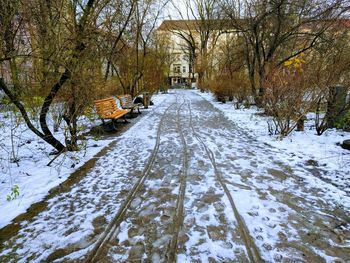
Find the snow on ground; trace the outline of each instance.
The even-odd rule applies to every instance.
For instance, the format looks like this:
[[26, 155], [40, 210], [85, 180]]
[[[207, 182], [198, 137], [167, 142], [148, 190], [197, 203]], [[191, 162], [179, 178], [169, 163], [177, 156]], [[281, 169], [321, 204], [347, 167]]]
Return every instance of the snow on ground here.
[[315, 171], [315, 176], [320, 176], [327, 181], [350, 193], [350, 152], [337, 145], [346, 139], [350, 139], [350, 133], [334, 129], [327, 130], [323, 135], [317, 137], [314, 125], [314, 116], [312, 113], [308, 114], [304, 132], [293, 131], [290, 135], [281, 140], [278, 136], [273, 136], [269, 135], [267, 122], [270, 118], [258, 114], [263, 112], [254, 107], [247, 109], [235, 109], [232, 103], [228, 102], [224, 104], [216, 101], [212, 93], [202, 93], [196, 90], [196, 93], [206, 99], [216, 108], [223, 112], [227, 118], [234, 122], [241, 128], [250, 134], [263, 144], [265, 143], [277, 148], [284, 152], [288, 153], [288, 160], [284, 160], [289, 164], [295, 166], [307, 164], [311, 171], [317, 166], [318, 169], [323, 171], [322, 175]]
[[0, 253], [0, 261], [12, 262], [19, 254], [21, 259], [19, 262], [26, 262], [31, 259], [35, 262], [52, 262], [51, 257], [57, 257], [55, 251], [64, 251], [64, 255], [68, 255], [69, 259], [79, 259], [87, 252], [97, 233], [101, 233], [104, 229], [106, 222], [110, 222], [127, 196], [128, 190], [132, 188], [141, 174], [154, 146], [156, 139], [157, 127], [161, 116], [168, 106], [165, 102], [160, 104], [160, 100], [154, 100], [156, 106], [151, 108], [151, 112], [115, 140], [114, 144], [107, 153], [97, 159], [95, 164], [78, 183], [74, 184], [69, 191], [61, 193], [49, 199], [46, 209], [37, 215], [30, 221], [22, 221], [19, 233], [3, 244], [3, 249]]
[[[12, 112], [0, 112], [0, 209], [1, 213], [0, 220], [0, 229], [11, 222], [15, 217], [24, 212], [29, 208], [31, 204], [41, 201], [48, 194], [49, 190], [55, 187], [67, 179], [69, 175], [80, 167], [105, 147], [117, 138], [116, 137], [98, 138], [88, 135], [87, 140], [81, 141], [81, 151], [77, 152], [69, 152], [61, 155], [48, 168], [47, 164], [55, 157], [49, 154], [54, 149], [35, 135], [22, 123], [17, 126], [18, 121]], [[84, 117], [79, 120], [79, 126], [82, 128], [82, 132], [89, 130], [90, 127], [98, 125], [102, 122], [96, 117], [92, 120]], [[153, 104], [158, 105], [165, 99], [165, 95], [159, 94], [152, 97]], [[17, 185], [20, 193], [17, 197], [13, 196], [12, 189]], [[54, 133], [55, 136], [61, 140], [64, 138], [62, 133]], [[141, 109], [141, 112], [152, 111], [155, 107], [149, 107], [149, 109]], [[16, 198], [9, 201], [7, 200], [11, 195]], [[17, 158], [19, 162], [14, 162]]]
[[[334, 262], [341, 259], [348, 259], [347, 253], [350, 243], [348, 232], [348, 212], [350, 208], [350, 197], [345, 191], [347, 186], [335, 186], [313, 174], [321, 167], [313, 170], [303, 162], [314, 156], [306, 155], [304, 160], [299, 161], [294, 158], [299, 152], [291, 153], [278, 145], [278, 141], [272, 146], [268, 141], [274, 138], [264, 134], [262, 129], [255, 137], [253, 125], [263, 126], [266, 119], [255, 115], [254, 120], [244, 126], [239, 123], [239, 118], [235, 119], [235, 111], [232, 105], [221, 104], [215, 101], [211, 95], [195, 92], [206, 98], [227, 117], [231, 115], [230, 121], [223, 121], [220, 116], [211, 109], [211, 105], [192, 112], [205, 112], [206, 120], [206, 125], [200, 123], [201, 119], [199, 114], [193, 117], [198, 126], [207, 146], [214, 152], [218, 169], [224, 178], [232, 195], [238, 210], [244, 220], [255, 243], [258, 247], [262, 257], [267, 262]], [[338, 172], [348, 179], [349, 167], [335, 167], [333, 171], [331, 165], [327, 171], [321, 171], [321, 178], [325, 172], [332, 173]], [[242, 117], [243, 121], [250, 119], [250, 115], [257, 112], [250, 110]], [[333, 234], [338, 231], [338, 226], [344, 224], [344, 233]], [[193, 104], [195, 109], [195, 98], [192, 98]], [[243, 115], [244, 111], [238, 110]], [[210, 119], [214, 120], [210, 124]], [[344, 238], [339, 238], [342, 234]]]
[[[117, 243], [111, 242], [110, 256], [120, 261], [132, 256], [147, 257], [160, 262], [166, 249], [171, 224], [179, 186], [180, 170], [187, 167], [181, 165], [184, 151], [180, 146], [179, 133], [176, 121], [176, 109], [181, 108], [179, 119], [188, 149], [188, 160], [187, 183], [184, 204], [185, 215], [183, 229], [179, 235], [179, 262], [227, 262], [234, 258], [241, 262], [245, 262], [246, 249], [238, 229], [232, 206], [218, 178], [224, 182], [262, 257], [267, 262], [333, 262], [348, 258], [348, 212], [350, 208], [350, 196], [335, 186], [314, 175], [305, 163], [313, 155], [297, 158], [302, 152], [290, 152], [279, 146], [281, 142], [267, 135], [267, 130], [262, 129], [266, 119], [255, 115], [255, 110], [234, 110], [232, 105], [222, 105], [214, 101], [210, 95], [189, 91], [175, 91], [176, 99], [171, 93], [168, 99], [117, 139], [109, 151], [98, 159], [95, 165], [78, 183], [73, 185], [69, 191], [60, 193], [49, 200], [46, 209], [31, 220], [21, 222], [19, 233], [4, 242], [0, 255], [0, 261], [9, 262], [26, 262], [31, 259], [35, 262], [52, 262], [56, 259], [60, 262], [79, 259], [88, 251], [125, 200], [129, 191], [141, 175], [148, 161], [156, 140], [157, 127], [161, 118], [165, 114], [159, 149], [147, 179], [128, 209], [125, 219], [116, 233]], [[349, 168], [326, 165], [329, 173], [338, 171], [345, 176]], [[211, 150], [216, 166], [209, 157], [206, 147]], [[146, 255], [144, 249], [144, 241], [148, 242]], [[205, 96], [210, 104], [196, 95]], [[175, 100], [177, 105], [170, 107]], [[232, 121], [226, 120], [230, 115]], [[288, 139], [283, 143], [290, 143]]]

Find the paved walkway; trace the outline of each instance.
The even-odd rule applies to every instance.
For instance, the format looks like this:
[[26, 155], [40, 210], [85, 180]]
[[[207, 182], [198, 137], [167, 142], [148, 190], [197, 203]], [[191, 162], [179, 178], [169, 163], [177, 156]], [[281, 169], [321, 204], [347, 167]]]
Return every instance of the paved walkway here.
[[259, 142], [226, 118], [194, 91], [174, 91], [166, 101], [117, 140], [113, 146], [96, 164], [83, 179], [67, 190], [48, 200], [46, 209], [30, 220], [22, 222], [20, 230], [0, 246], [0, 262], [166, 262], [331, 262], [335, 260], [350, 262], [350, 222], [348, 208], [349, 196], [338, 196], [333, 186], [316, 178], [304, 167], [289, 167], [286, 154]]

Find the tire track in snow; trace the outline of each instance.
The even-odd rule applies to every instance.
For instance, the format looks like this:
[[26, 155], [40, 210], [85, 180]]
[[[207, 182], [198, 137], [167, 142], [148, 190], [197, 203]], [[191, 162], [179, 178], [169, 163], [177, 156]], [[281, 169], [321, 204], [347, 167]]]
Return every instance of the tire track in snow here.
[[98, 260], [99, 256], [106, 252], [105, 249], [108, 243], [114, 235], [116, 231], [125, 218], [124, 217], [131, 203], [134, 199], [136, 194], [140, 189], [148, 177], [153, 166], [159, 149], [160, 144], [160, 140], [162, 128], [166, 114], [172, 106], [178, 102], [174, 102], [166, 108], [164, 112], [158, 125], [157, 131], [156, 142], [151, 154], [147, 162], [140, 178], [134, 185], [126, 199], [124, 203], [120, 207], [116, 215], [112, 219], [94, 246], [92, 250], [88, 253], [86, 259], [83, 261], [87, 263], [91, 262], [95, 262]]
[[175, 215], [173, 221], [174, 226], [173, 231], [172, 238], [169, 244], [167, 254], [166, 252], [167, 258], [167, 262], [171, 263], [176, 262], [177, 248], [178, 238], [181, 226], [183, 225], [184, 217], [184, 201], [185, 197], [187, 180], [188, 168], [188, 150], [187, 143], [183, 131], [180, 118], [180, 111], [185, 103], [186, 101], [183, 95], [183, 100], [182, 104], [178, 107], [177, 112], [177, 129], [180, 136], [183, 149], [183, 157], [182, 172], [180, 178], [180, 184], [178, 197], [176, 206]]
[[217, 167], [215, 156], [213, 152], [205, 143], [201, 137], [196, 131], [193, 124], [192, 115], [191, 100], [187, 98], [188, 102], [187, 104], [189, 112], [189, 125], [196, 140], [202, 145], [205, 150], [208, 157], [214, 169], [215, 176], [223, 189], [229, 201], [233, 211], [234, 217], [236, 218], [239, 231], [243, 237], [243, 241], [247, 251], [250, 262], [264, 262], [260, 255], [259, 251], [257, 247], [249, 233], [249, 231], [245, 223], [236, 206], [233, 198], [222, 176]]

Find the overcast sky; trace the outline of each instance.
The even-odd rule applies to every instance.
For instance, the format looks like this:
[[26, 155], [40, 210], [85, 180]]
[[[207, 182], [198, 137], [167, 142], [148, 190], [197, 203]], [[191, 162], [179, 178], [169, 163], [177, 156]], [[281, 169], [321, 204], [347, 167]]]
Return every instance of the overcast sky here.
[[[177, 19], [181, 19], [181, 17], [179, 13], [179, 9], [183, 15], [183, 19], [187, 19], [186, 9], [185, 2], [184, 4], [183, 0], [173, 0], [173, 2], [170, 1], [167, 6], [164, 19], [170, 19], [174, 20]], [[175, 4], [176, 6], [176, 7], [174, 6]]]

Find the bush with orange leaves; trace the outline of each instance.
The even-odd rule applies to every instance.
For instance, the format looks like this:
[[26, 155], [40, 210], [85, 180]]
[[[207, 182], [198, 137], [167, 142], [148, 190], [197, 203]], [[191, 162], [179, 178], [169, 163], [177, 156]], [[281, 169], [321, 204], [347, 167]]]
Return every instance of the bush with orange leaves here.
[[314, 92], [309, 88], [313, 85], [310, 85], [307, 71], [308, 71], [307, 67], [302, 57], [294, 57], [291, 61], [287, 61], [283, 66], [271, 71], [267, 78], [265, 83], [266, 87], [266, 93], [264, 97], [265, 107], [266, 113], [272, 117], [268, 122], [269, 132], [272, 134], [279, 135], [283, 137], [286, 136], [297, 127], [298, 123], [302, 123], [306, 115], [313, 108]]

